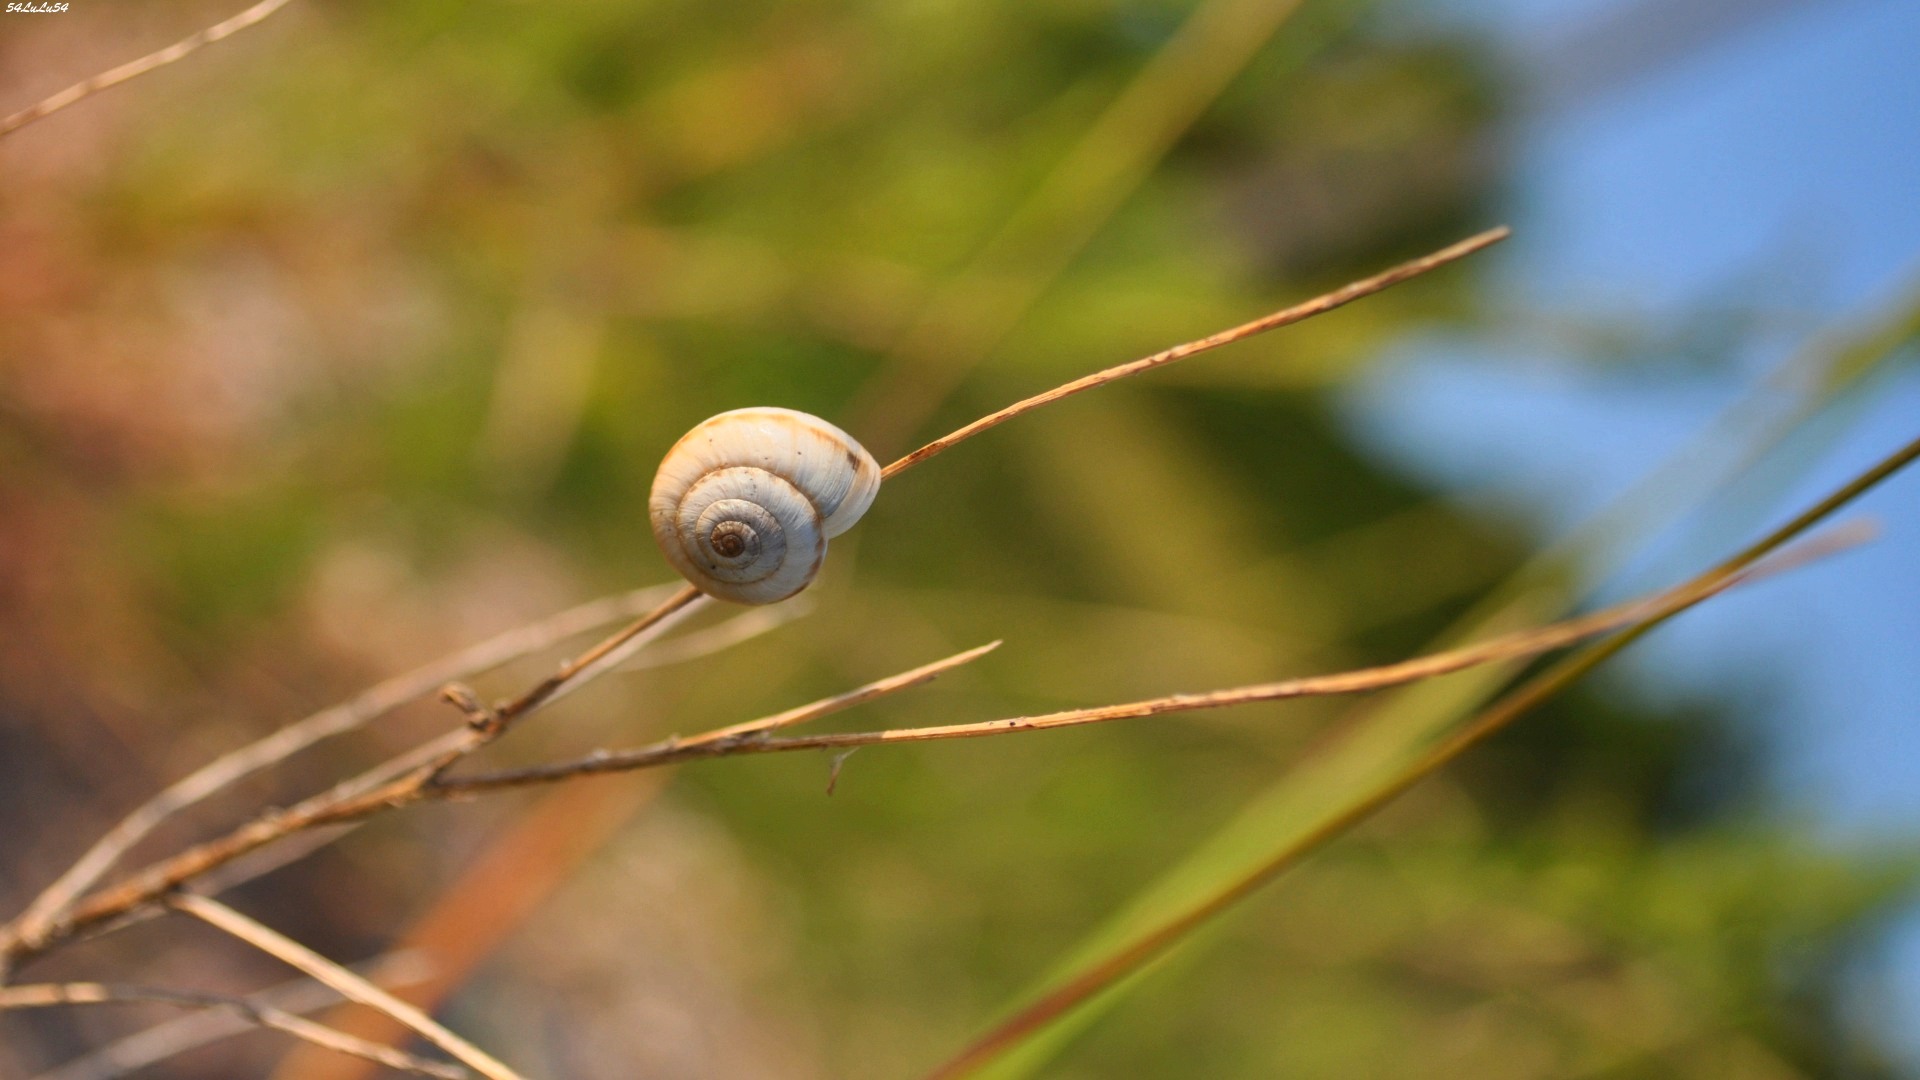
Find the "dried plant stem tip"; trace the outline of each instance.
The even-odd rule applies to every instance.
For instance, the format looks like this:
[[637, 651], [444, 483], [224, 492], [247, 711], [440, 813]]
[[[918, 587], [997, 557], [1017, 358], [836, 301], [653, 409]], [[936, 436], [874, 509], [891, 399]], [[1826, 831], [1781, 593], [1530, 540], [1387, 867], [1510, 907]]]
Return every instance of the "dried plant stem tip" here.
[[1016, 403], [973, 422], [893, 462], [882, 471], [882, 478], [890, 478], [972, 437], [1033, 410], [1095, 388], [1319, 315], [1467, 257], [1507, 238], [1512, 230], [1502, 225], [1302, 303], [1200, 339], [1177, 345], [1150, 356], [1103, 370]]
[[233, 17], [199, 31], [164, 49], [94, 76], [0, 120], [0, 138], [94, 94], [181, 59], [195, 51], [263, 21], [287, 4], [289, 0], [262, 0]]

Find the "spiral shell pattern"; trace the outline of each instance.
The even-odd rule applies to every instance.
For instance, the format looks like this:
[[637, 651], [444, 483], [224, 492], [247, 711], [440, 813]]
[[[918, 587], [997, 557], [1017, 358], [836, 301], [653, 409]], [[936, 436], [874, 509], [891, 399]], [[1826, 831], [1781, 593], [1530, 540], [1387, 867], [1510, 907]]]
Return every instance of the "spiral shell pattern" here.
[[744, 604], [770, 604], [804, 590], [818, 572], [830, 538], [848, 530], [869, 508], [880, 486], [880, 466], [869, 453], [841, 429], [815, 416], [781, 408], [749, 408], [723, 413], [697, 425], [663, 459], [652, 488], [649, 510], [652, 529], [664, 555], [677, 571], [709, 596]]

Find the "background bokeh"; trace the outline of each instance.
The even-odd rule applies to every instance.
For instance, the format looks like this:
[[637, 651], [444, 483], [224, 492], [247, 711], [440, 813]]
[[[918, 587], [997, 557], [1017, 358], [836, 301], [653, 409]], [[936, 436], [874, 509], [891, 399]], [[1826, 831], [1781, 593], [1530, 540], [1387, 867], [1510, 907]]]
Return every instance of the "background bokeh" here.
[[[498, 749], [520, 762], [748, 719], [999, 637], [992, 658], [844, 721], [898, 727], [1092, 704], [1390, 660], [1417, 652], [1543, 548], [1584, 537], [1558, 585], [1601, 598], [1674, 580], [1914, 434], [1920, 259], [1920, 12], [1904, 2], [1245, 0], [920, 4], [299, 0], [261, 27], [0, 141], [0, 880], [0, 901], [17, 910], [122, 811], [211, 756], [407, 667], [593, 596], [665, 579], [643, 510], [658, 455], [694, 421], [741, 404], [783, 404], [835, 418], [883, 457], [1034, 390], [1245, 319], [1502, 220], [1521, 232], [1497, 251], [1332, 315], [1033, 415], [900, 478], [835, 553], [803, 616], [715, 656], [600, 681]], [[1696, 612], [1258, 896], [1135, 985], [1043, 1067], [1044, 1076], [1884, 1076], [1920, 1069], [1920, 921], [1914, 917], [1920, 503], [1908, 478], [1873, 499], [1888, 532], [1876, 548]], [[1300, 702], [1021, 738], [862, 751], [826, 798], [827, 760], [783, 755], [384, 818], [232, 894], [234, 904], [346, 961], [414, 945], [449, 979], [443, 1018], [534, 1076], [891, 1077], [922, 1072], [963, 1045], [1098, 927], [1176, 874], [1206, 877], [1299, 766], [1358, 716], [1348, 703]], [[229, 14], [230, 4], [75, 1], [64, 15], [0, 15], [0, 110], [13, 108]], [[172, 920], [135, 928], [37, 964], [35, 978], [128, 977], [234, 991], [276, 983], [285, 971]], [[245, 788], [141, 850], [155, 853], [440, 730], [448, 712], [426, 703]], [[0, 1016], [0, 1076], [31, 1076], [162, 1014], [82, 1010]], [[184, 1055], [154, 1077], [364, 1076], [258, 1033]], [[1601, 543], [1582, 524], [1611, 506], [1629, 526]], [[545, 659], [488, 678], [504, 694], [543, 672]]]

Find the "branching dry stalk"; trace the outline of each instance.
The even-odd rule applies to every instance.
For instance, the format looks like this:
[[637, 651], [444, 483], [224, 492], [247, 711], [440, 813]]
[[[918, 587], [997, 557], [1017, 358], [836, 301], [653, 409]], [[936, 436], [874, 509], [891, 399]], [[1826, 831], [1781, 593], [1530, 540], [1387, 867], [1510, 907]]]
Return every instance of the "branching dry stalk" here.
[[38, 938], [82, 892], [94, 885], [142, 840], [175, 815], [207, 799], [247, 777], [274, 766], [318, 743], [359, 729], [453, 681], [469, 679], [613, 621], [645, 614], [670, 593], [672, 587], [652, 587], [589, 602], [541, 621], [511, 630], [410, 672], [383, 681], [350, 700], [308, 716], [260, 740], [214, 760], [146, 801], [100, 838], [69, 870], [43, 891], [17, 920], [20, 937]]
[[1541, 655], [1605, 633], [1664, 618], [1756, 577], [1779, 573], [1865, 541], [1868, 529], [1837, 530], [1757, 567], [1739, 572], [1707, 575], [1666, 591], [1572, 620], [1500, 636], [1480, 643], [1383, 666], [1200, 693], [1179, 694], [1115, 705], [962, 724], [784, 738], [767, 737], [775, 728], [837, 710], [842, 701], [865, 699], [931, 678], [927, 672], [967, 661], [997, 646], [998, 642], [839, 696], [776, 715], [687, 738], [674, 738], [626, 751], [601, 751], [572, 761], [442, 780], [419, 791], [422, 799], [446, 799], [713, 758], [813, 750], [845, 752], [872, 745], [1000, 736], [1297, 698], [1363, 694], [1497, 662]]
[[259, 1027], [277, 1030], [320, 1047], [368, 1060], [406, 1073], [449, 1080], [470, 1080], [471, 1074], [466, 1070], [372, 1043], [270, 1005], [246, 999], [198, 992], [130, 985], [80, 982], [0, 987], [0, 1010], [72, 1005], [154, 1003], [194, 1009], [227, 1011]]
[[0, 138], [25, 126], [97, 93], [179, 60], [201, 48], [261, 22], [285, 6], [290, 0], [262, 0], [233, 17], [195, 33], [168, 47], [85, 80], [0, 120]]
[[[1297, 861], [1652, 627], [1730, 588], [1860, 542], [1860, 536], [1839, 532], [1759, 561], [1761, 556], [1920, 454], [1919, 440], [1751, 550], [1677, 587], [1588, 615], [1397, 663], [1351, 671], [1039, 715], [915, 728], [786, 736], [776, 733], [927, 683], [996, 649], [994, 642], [780, 713], [683, 737], [531, 767], [459, 774], [455, 770], [543, 708], [627, 663], [710, 601], [691, 585], [643, 590], [594, 602], [506, 634], [386, 682], [214, 761], [157, 794], [113, 827], [0, 932], [0, 1010], [143, 1001], [217, 1012], [406, 1073], [448, 1079], [522, 1080], [514, 1070], [374, 982], [209, 896], [221, 875], [248, 871], [248, 858], [297, 859], [361, 820], [406, 806], [710, 759], [798, 751], [830, 751], [835, 781], [846, 756], [862, 746], [1010, 735], [1313, 696], [1362, 694], [1488, 664], [1542, 655], [1606, 633], [1616, 636], [1517, 689], [1467, 726], [1425, 750], [1415, 766], [1287, 855]], [[89, 982], [4, 985], [15, 965], [65, 943], [170, 911], [186, 914], [286, 963], [346, 999], [377, 1010], [459, 1061], [464, 1068], [371, 1042], [302, 1017], [262, 995], [236, 997], [165, 988]], [[324, 740], [353, 731], [436, 690], [466, 718], [461, 726], [286, 808], [268, 808], [227, 833], [172, 854], [104, 887], [100, 883], [144, 840], [180, 813]], [[891, 478], [965, 441], [1043, 406], [1325, 313], [1485, 250], [1510, 234], [1501, 226], [1262, 318], [1067, 383], [980, 418], [885, 466], [882, 478]], [[1045, 999], [962, 1054], [937, 1074], [957, 1076], [1169, 946], [1217, 908], [1197, 909]], [[99, 74], [0, 120], [0, 137], [266, 20], [289, 0], [261, 0], [238, 14], [138, 60]], [[621, 618], [632, 620], [513, 698], [487, 703], [462, 681]], [[754, 612], [650, 655], [657, 664], [726, 647], [783, 621], [779, 613]], [[1248, 891], [1289, 863], [1283, 859], [1247, 880]], [[1214, 905], [1230, 904], [1245, 892], [1229, 890]]]
[[[599, 602], [524, 629], [389, 682], [219, 760], [161, 793], [108, 833], [19, 917], [0, 929], [0, 982], [13, 966], [68, 940], [170, 907], [190, 913], [285, 959], [323, 982], [419, 1031], [489, 1078], [511, 1077], [506, 1067], [370, 983], [212, 899], [184, 890], [272, 844], [416, 803], [705, 758], [817, 749], [845, 752], [870, 744], [1000, 735], [1316, 694], [1361, 692], [1496, 660], [1536, 654], [1652, 614], [1669, 613], [1734, 583], [1726, 579], [1706, 588], [1676, 591], [1571, 622], [1385, 668], [1047, 715], [930, 728], [779, 738], [773, 732], [916, 686], [983, 655], [997, 642], [780, 714], [646, 747], [535, 768], [455, 777], [450, 772], [540, 709], [625, 662], [708, 601], [692, 586]], [[132, 847], [175, 813], [327, 737], [352, 730], [443, 683], [442, 697], [462, 710], [466, 724], [290, 807], [265, 810], [226, 834], [180, 851], [103, 888], [97, 884]], [[1501, 227], [1268, 316], [1066, 384], [971, 423], [889, 465], [883, 474], [893, 476], [976, 435], [1041, 406], [1320, 314], [1480, 251], [1508, 235]], [[635, 619], [514, 698], [488, 704], [458, 681], [606, 620], [613, 607]], [[719, 634], [716, 642], [738, 640], [742, 633]]]
[[[0, 972], [75, 933], [125, 915], [219, 867], [294, 833], [357, 819], [386, 808], [420, 800], [454, 764], [493, 743], [530, 713], [605, 671], [678, 616], [685, 616], [704, 601], [690, 584], [675, 591], [618, 632], [578, 656], [515, 699], [489, 707], [468, 701], [468, 725], [286, 809], [270, 809], [229, 833], [154, 864], [115, 885], [80, 898], [130, 846], [172, 812], [181, 798], [163, 794], [109, 834], [21, 917], [0, 929]], [[1504, 239], [1510, 232], [1502, 226], [1254, 321], [1083, 378], [1010, 406], [926, 445], [885, 468], [893, 476], [1001, 423], [1055, 401], [1323, 313], [1451, 263]], [[200, 797], [309, 743], [310, 730], [270, 748], [238, 751], [232, 764], [209, 766], [209, 775], [192, 777], [178, 785], [185, 795]], [[361, 714], [349, 705], [332, 719], [302, 722], [316, 730], [351, 727], [344, 718]], [[405, 691], [418, 690], [421, 679], [406, 679]]]

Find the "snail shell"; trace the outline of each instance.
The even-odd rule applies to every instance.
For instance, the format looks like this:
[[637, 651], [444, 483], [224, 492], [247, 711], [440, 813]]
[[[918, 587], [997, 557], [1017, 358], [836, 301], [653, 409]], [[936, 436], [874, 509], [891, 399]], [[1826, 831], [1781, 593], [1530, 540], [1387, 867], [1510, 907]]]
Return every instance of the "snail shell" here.
[[869, 509], [881, 480], [879, 464], [860, 444], [837, 427], [818, 417], [784, 408], [748, 408], [723, 413], [698, 424], [667, 453], [653, 483], [649, 507], [652, 530], [666, 558], [681, 575], [709, 596], [744, 604], [770, 604], [797, 594], [811, 582], [824, 559], [828, 540], [848, 529]]

